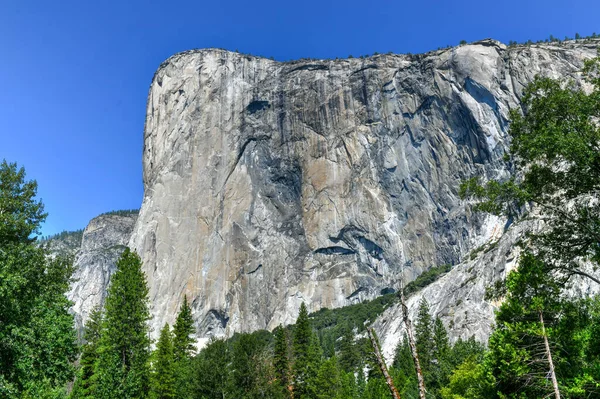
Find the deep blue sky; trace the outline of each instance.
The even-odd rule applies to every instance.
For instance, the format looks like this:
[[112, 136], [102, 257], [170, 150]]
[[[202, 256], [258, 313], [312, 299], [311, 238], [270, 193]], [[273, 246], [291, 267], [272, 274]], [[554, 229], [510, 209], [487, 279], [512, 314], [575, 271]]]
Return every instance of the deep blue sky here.
[[102, 212], [140, 206], [143, 194], [141, 161], [142, 139], [147, 91], [154, 71], [161, 62], [174, 53], [193, 48], [218, 47], [286, 60], [304, 57], [325, 58], [356, 56], [376, 52], [419, 53], [464, 40], [471, 41], [491, 37], [506, 42], [544, 39], [550, 34], [562, 38], [566, 35], [600, 33], [600, 2], [596, 0], [414, 1], [356, 1], [352, 0], [252, 1], [61, 1], [0, 0], [0, 156], [25, 167], [29, 177], [38, 180], [40, 194], [50, 215], [43, 229], [44, 234], [83, 228], [91, 218]]

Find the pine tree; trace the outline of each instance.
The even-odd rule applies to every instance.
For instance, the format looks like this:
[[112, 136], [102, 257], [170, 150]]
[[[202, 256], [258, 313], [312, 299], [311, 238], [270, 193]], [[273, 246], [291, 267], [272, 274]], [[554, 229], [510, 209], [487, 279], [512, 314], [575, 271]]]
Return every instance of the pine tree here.
[[166, 323], [161, 331], [159, 340], [154, 354], [152, 378], [152, 399], [168, 399], [175, 398], [175, 374], [172, 335], [169, 325]]
[[102, 312], [100, 308], [95, 308], [90, 314], [90, 316], [85, 326], [84, 337], [85, 344], [83, 346], [80, 361], [80, 368], [71, 397], [71, 399], [95, 399], [96, 379], [94, 372], [94, 367], [98, 357], [98, 345], [101, 334], [102, 324]]
[[175, 323], [173, 331], [173, 345], [176, 374], [176, 398], [183, 399], [191, 398], [193, 393], [193, 372], [191, 359], [194, 352], [194, 336], [196, 332], [190, 306], [188, 304], [187, 297], [185, 296]]
[[[394, 381], [396, 381], [402, 397], [418, 397], [418, 384], [416, 372], [414, 365], [414, 362], [409, 344], [407, 335], [405, 334], [403, 338], [399, 343], [396, 349], [391, 371], [394, 375]], [[410, 395], [406, 395], [407, 391], [411, 393]]]
[[307, 395], [304, 397], [313, 398], [317, 397], [317, 379], [319, 370], [323, 360], [323, 355], [322, 344], [319, 340], [318, 336], [313, 332], [311, 336], [311, 342], [308, 351], [308, 359], [306, 371], [306, 391]]
[[342, 386], [342, 382], [339, 369], [338, 370], [337, 360], [335, 355], [322, 363], [318, 371], [315, 383], [317, 398], [322, 399], [342, 398], [339, 396]]
[[183, 359], [190, 359], [194, 351], [194, 343], [195, 341], [193, 337], [196, 332], [190, 308], [187, 301], [187, 296], [185, 296], [175, 323], [173, 331], [173, 348], [175, 361], [178, 362]]
[[[339, 398], [348, 399], [359, 399], [361, 396], [358, 388], [357, 379], [353, 372], [346, 373], [340, 370], [340, 383], [341, 385], [338, 396]], [[358, 374], [362, 374], [360, 371]]]
[[344, 331], [344, 333], [340, 342], [339, 364], [342, 370], [346, 372], [354, 372], [358, 366], [360, 361], [358, 351], [354, 341], [353, 327], [347, 326]]
[[290, 380], [290, 376], [288, 352], [288, 342], [285, 329], [280, 325], [275, 329], [274, 333], [275, 337], [274, 348], [273, 364], [275, 371], [275, 373], [278, 383], [284, 392], [289, 392]]
[[436, 395], [442, 387], [448, 383], [448, 379], [451, 372], [452, 368], [448, 360], [450, 348], [447, 332], [440, 318], [436, 318], [434, 322], [433, 333], [433, 352], [432, 352], [434, 361], [431, 365], [431, 382], [428, 386], [431, 391]]
[[293, 368], [294, 380], [293, 384], [294, 390], [294, 398], [301, 399], [310, 397], [311, 390], [310, 385], [311, 379], [314, 375], [314, 364], [311, 364], [316, 349], [314, 343], [313, 336], [306, 306], [303, 302], [300, 307], [299, 315], [295, 325], [293, 347], [294, 361]]
[[251, 397], [255, 386], [255, 354], [259, 349], [257, 340], [253, 334], [239, 334], [233, 344], [231, 369], [232, 373], [231, 377], [235, 396], [240, 397]]
[[433, 351], [434, 347], [433, 336], [433, 320], [431, 316], [428, 302], [423, 298], [420, 303], [418, 313], [415, 329], [415, 333], [417, 349], [421, 366], [425, 375], [428, 375], [431, 369], [433, 358]]
[[144, 274], [141, 269], [141, 261], [138, 255], [126, 248], [117, 263], [117, 269], [112, 277], [105, 304], [105, 312], [102, 333], [99, 343], [99, 358], [95, 368], [98, 379], [98, 399], [127, 398], [146, 398], [149, 388], [149, 359], [150, 349], [149, 328], [147, 323], [150, 318], [148, 307], [148, 290]]

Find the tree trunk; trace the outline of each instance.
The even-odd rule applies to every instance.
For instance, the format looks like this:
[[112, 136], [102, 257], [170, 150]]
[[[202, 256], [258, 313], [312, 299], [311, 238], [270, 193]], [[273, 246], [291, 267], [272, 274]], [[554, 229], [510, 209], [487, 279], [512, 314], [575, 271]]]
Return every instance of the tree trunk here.
[[415, 368], [417, 375], [419, 390], [419, 395], [420, 399], [426, 399], [426, 390], [423, 376], [419, 360], [416, 346], [412, 330], [412, 324], [408, 316], [408, 309], [405, 303], [404, 292], [404, 288], [403, 283], [400, 290], [401, 308], [402, 306], [403, 319], [405, 326], [407, 334], [409, 345], [415, 366]]
[[545, 324], [543, 318], [542, 312], [540, 309], [539, 314], [542, 329], [542, 333], [549, 365], [551, 378], [556, 399], [560, 399], [561, 398], [558, 385], [553, 362], [549, 345], [545, 328]]
[[376, 334], [373, 328], [367, 328], [369, 335], [373, 347], [374, 353], [380, 369], [385, 378], [387, 384], [394, 399], [401, 399], [400, 395], [393, 383], [391, 376], [390, 376], [386, 365], [380, 350], [379, 344], [376, 337]]

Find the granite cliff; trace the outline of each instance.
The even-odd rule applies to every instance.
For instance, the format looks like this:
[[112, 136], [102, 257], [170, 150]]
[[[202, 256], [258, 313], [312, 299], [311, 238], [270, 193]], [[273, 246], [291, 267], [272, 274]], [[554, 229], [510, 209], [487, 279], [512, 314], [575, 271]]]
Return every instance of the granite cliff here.
[[[507, 147], [508, 110], [519, 106], [521, 90], [536, 74], [577, 79], [583, 60], [595, 55], [598, 42], [550, 44], [508, 47], [498, 42], [487, 40], [464, 46], [417, 55], [378, 55], [361, 59], [305, 60], [284, 63], [217, 49], [188, 51], [171, 57], [160, 66], [151, 83], [147, 107], [143, 159], [145, 195], [129, 244], [142, 258], [149, 283], [155, 333], [166, 322], [172, 323], [184, 295], [191, 301], [199, 337], [229, 335], [236, 331], [252, 331], [294, 321], [303, 300], [312, 312], [322, 307], [340, 307], [394, 290], [433, 265], [448, 264], [458, 265], [427, 291], [435, 312], [456, 328], [455, 335], [475, 334], [483, 339], [489, 331], [493, 305], [482, 300], [485, 284], [503, 276], [513, 260], [512, 245], [523, 226], [509, 228], [507, 221], [475, 214], [457, 195], [460, 181], [469, 177], [498, 178], [508, 175], [502, 157]], [[96, 299], [105, 287], [108, 267], [88, 268], [88, 261], [79, 258], [79, 278], [91, 285]], [[378, 330], [393, 341], [399, 332], [393, 308], [378, 321]], [[90, 310], [85, 301], [87, 287], [78, 293], [75, 308], [80, 315]], [[470, 259], [471, 251], [498, 241], [493, 248]]]

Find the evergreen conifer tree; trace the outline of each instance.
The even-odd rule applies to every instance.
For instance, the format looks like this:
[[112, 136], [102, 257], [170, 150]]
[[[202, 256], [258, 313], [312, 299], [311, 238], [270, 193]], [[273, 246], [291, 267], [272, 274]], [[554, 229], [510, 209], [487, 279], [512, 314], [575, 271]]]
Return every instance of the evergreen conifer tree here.
[[259, 344], [253, 334], [240, 334], [233, 344], [231, 370], [232, 388], [236, 397], [251, 397], [254, 392], [256, 376], [255, 373], [255, 356], [259, 349]]
[[285, 329], [280, 325], [274, 331], [275, 338], [274, 347], [273, 364], [275, 371], [275, 373], [278, 383], [284, 392], [288, 393], [290, 384], [290, 374], [288, 352], [288, 342]]
[[94, 372], [95, 364], [98, 358], [98, 345], [101, 334], [102, 324], [102, 312], [100, 308], [95, 308], [90, 314], [90, 316], [85, 326], [84, 335], [84, 343], [80, 360], [80, 369], [71, 395], [71, 399], [95, 399], [96, 379]]
[[191, 398], [193, 393], [193, 382], [192, 355], [194, 352], [194, 336], [196, 332], [190, 306], [188, 305], [187, 296], [185, 295], [173, 329], [173, 339], [174, 363], [176, 379], [176, 398], [183, 399]]
[[316, 397], [320, 399], [324, 399], [341, 398], [340, 394], [342, 386], [342, 382], [339, 369], [338, 370], [337, 358], [334, 356], [321, 363], [315, 382], [315, 388]]
[[360, 361], [358, 351], [354, 341], [353, 327], [347, 326], [342, 337], [340, 341], [339, 364], [342, 370], [346, 372], [354, 372], [358, 366]]
[[175, 374], [172, 335], [169, 325], [166, 323], [161, 331], [159, 340], [154, 354], [152, 378], [152, 399], [170, 399], [175, 398]]
[[425, 375], [429, 373], [433, 359], [433, 351], [434, 347], [433, 336], [433, 320], [431, 316], [428, 302], [423, 298], [420, 303], [418, 313], [415, 329], [415, 334], [417, 349], [421, 366]]
[[183, 359], [189, 359], [193, 353], [194, 349], [194, 340], [193, 336], [196, 332], [194, 326], [191, 311], [187, 301], [187, 296], [185, 296], [175, 323], [173, 331], [173, 342], [174, 360], [177, 362]]
[[112, 277], [105, 304], [105, 312], [102, 332], [99, 343], [99, 356], [95, 369], [98, 378], [97, 393], [97, 399], [130, 398], [144, 398], [148, 397], [150, 372], [149, 367], [150, 342], [148, 322], [150, 315], [148, 308], [148, 289], [144, 274], [141, 269], [141, 261], [138, 255], [126, 248], [117, 263], [117, 269]]
[[302, 399], [310, 397], [311, 391], [311, 379], [314, 375], [314, 364], [311, 364], [314, 359], [316, 349], [314, 344], [313, 335], [307, 309], [304, 303], [302, 303], [294, 331], [293, 349], [294, 359], [293, 369], [294, 379], [293, 383], [294, 391], [294, 398]]
[[449, 364], [449, 356], [450, 346], [448, 338], [448, 334], [440, 318], [439, 317], [435, 319], [433, 329], [433, 352], [432, 352], [434, 361], [432, 362], [430, 371], [431, 377], [430, 376], [431, 382], [428, 386], [433, 393], [437, 395], [442, 386], [448, 383], [448, 379], [453, 367]]
[[[495, 378], [498, 392], [509, 397], [523, 394], [527, 397], [549, 397], [554, 392], [558, 392], [554, 361], [560, 360], [560, 350], [551, 351], [548, 342], [558, 338], [547, 335], [546, 325], [558, 324], [558, 320], [562, 317], [561, 306], [560, 286], [553, 277], [547, 273], [546, 265], [532, 254], [526, 252], [521, 258], [517, 269], [512, 271], [507, 278], [505, 287], [499, 289], [496, 295], [502, 295], [505, 299], [496, 315], [497, 328], [490, 337], [487, 361]], [[558, 339], [551, 345], [556, 349], [562, 349]], [[563, 353], [571, 352], [563, 349]], [[549, 379], [554, 383], [549, 385]]]

